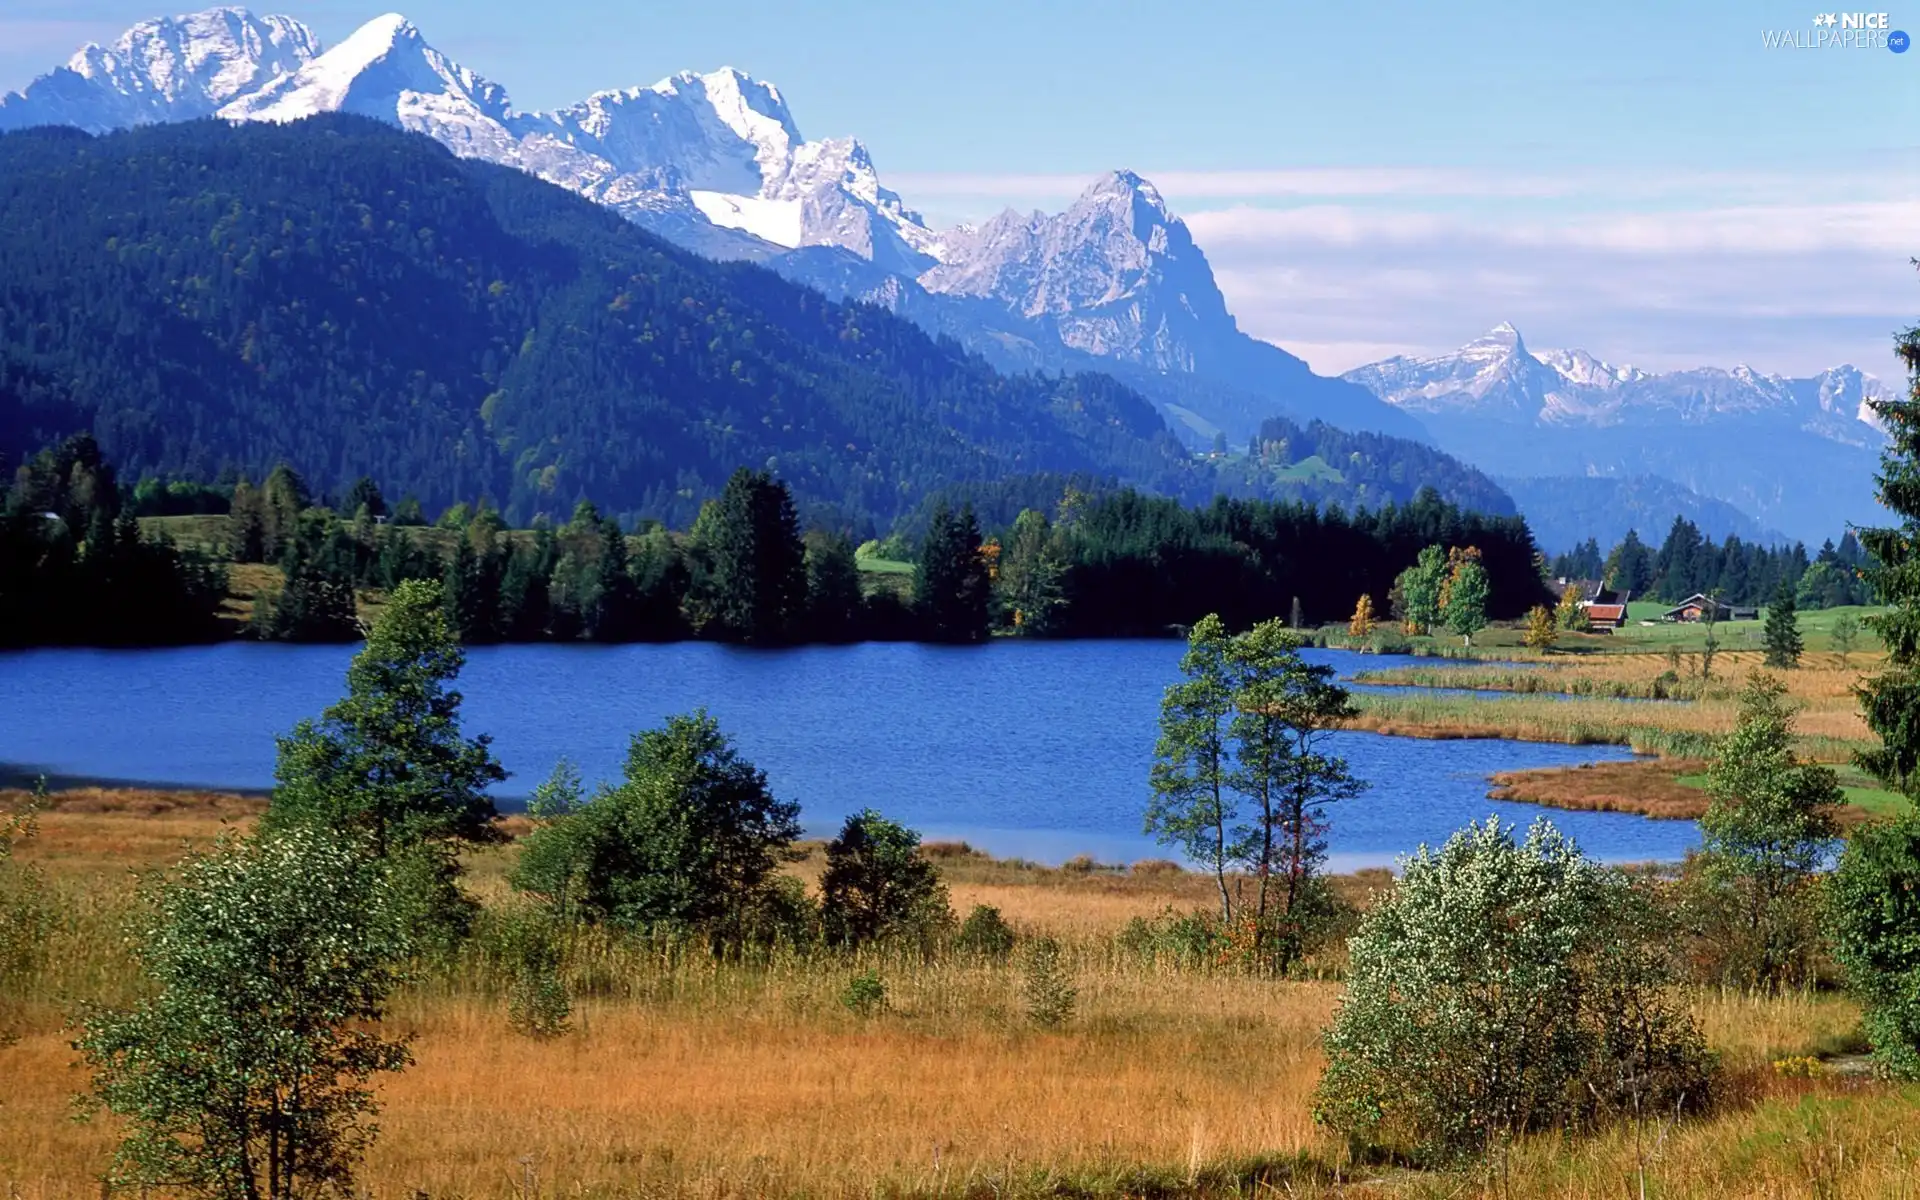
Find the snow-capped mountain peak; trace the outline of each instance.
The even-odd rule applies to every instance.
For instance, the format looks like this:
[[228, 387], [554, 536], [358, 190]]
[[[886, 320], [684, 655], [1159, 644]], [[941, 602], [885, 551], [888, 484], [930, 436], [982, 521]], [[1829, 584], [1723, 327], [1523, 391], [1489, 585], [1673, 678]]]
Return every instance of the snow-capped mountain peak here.
[[1880, 382], [1849, 367], [1838, 367], [1808, 379], [1790, 379], [1741, 364], [1728, 369], [1706, 367], [1654, 374], [1629, 366], [1615, 366], [1580, 349], [1529, 352], [1516, 328], [1506, 322], [1452, 353], [1425, 358], [1397, 357], [1349, 371], [1345, 377], [1368, 388], [1381, 398], [1412, 411], [1446, 417], [1490, 418], [1509, 423], [1570, 427], [1698, 425], [1721, 421], [1757, 421], [1819, 435], [1828, 440], [1864, 446], [1878, 437], [1868, 401], [1889, 394]]
[[487, 157], [510, 154], [514, 138], [505, 126], [513, 117], [506, 91], [430, 47], [418, 28], [402, 15], [390, 12], [365, 23], [345, 40], [291, 74], [220, 109], [225, 119], [286, 122], [325, 112], [344, 111], [389, 120], [442, 141], [459, 153]]
[[70, 124], [95, 132], [162, 121], [188, 120], [212, 115], [223, 105], [300, 69], [322, 52], [319, 40], [306, 26], [286, 16], [257, 17], [243, 8], [221, 7], [193, 14], [142, 22], [130, 28], [109, 47], [91, 43], [75, 53], [66, 66], [39, 78], [21, 92], [0, 97], [0, 130], [39, 124]]

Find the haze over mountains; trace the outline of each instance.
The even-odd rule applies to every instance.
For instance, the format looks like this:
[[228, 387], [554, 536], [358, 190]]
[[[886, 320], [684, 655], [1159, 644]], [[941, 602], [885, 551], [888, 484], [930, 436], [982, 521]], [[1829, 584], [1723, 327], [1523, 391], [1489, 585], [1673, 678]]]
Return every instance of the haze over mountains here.
[[553, 112], [517, 112], [503, 87], [446, 58], [400, 15], [378, 17], [329, 50], [296, 20], [221, 9], [137, 25], [111, 47], [91, 46], [20, 92], [0, 99], [0, 130], [53, 122], [98, 131], [202, 117], [279, 123], [333, 110], [366, 115], [430, 136], [460, 155], [518, 168], [595, 200], [654, 232], [711, 258], [754, 260], [832, 297], [874, 303], [964, 344], [1001, 368], [1110, 373], [1152, 400], [1192, 445], [1223, 437], [1237, 449], [1273, 414], [1434, 442], [1491, 473], [1557, 481], [1540, 496], [1579, 493], [1579, 477], [1652, 478], [1631, 495], [1716, 498], [1796, 537], [1828, 537], [1843, 521], [1868, 516], [1877, 431], [1857, 418], [1858, 402], [1881, 386], [1847, 367], [1804, 381], [1709, 369], [1653, 377], [1574, 351], [1531, 354], [1509, 326], [1449, 357], [1376, 363], [1335, 380], [1315, 375], [1301, 359], [1239, 330], [1202, 251], [1150, 181], [1125, 170], [1101, 176], [1062, 214], [1007, 212], [979, 225], [937, 231], [883, 183], [867, 149], [852, 137], [807, 141], [778, 88], [734, 70], [678, 74], [650, 86], [604, 91]]
[[1531, 351], [1513, 325], [1504, 323], [1453, 353], [1426, 358], [1396, 357], [1355, 369], [1343, 376], [1420, 418], [1441, 446], [1500, 477], [1515, 479], [1553, 474], [1615, 479], [1656, 477], [1727, 502], [1764, 525], [1813, 542], [1874, 512], [1872, 475], [1886, 437], [1873, 421], [1868, 401], [1895, 398], [1882, 382], [1848, 365], [1796, 380], [1746, 369], [1696, 368], [1658, 374], [1608, 363], [1580, 349]]

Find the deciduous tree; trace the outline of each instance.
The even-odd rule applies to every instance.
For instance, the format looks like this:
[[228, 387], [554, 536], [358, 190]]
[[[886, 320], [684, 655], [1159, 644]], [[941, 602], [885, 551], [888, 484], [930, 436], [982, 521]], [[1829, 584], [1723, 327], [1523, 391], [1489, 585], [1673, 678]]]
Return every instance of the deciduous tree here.
[[127, 1011], [89, 1010], [77, 1045], [93, 1073], [93, 1100], [126, 1120], [128, 1131], [115, 1158], [114, 1179], [144, 1190], [151, 1185], [224, 1200], [286, 1200], [348, 1190], [354, 1169], [375, 1134], [372, 1077], [404, 1068], [410, 1060], [404, 1041], [383, 1036], [378, 1025], [407, 943], [389, 902], [382, 866], [351, 841], [309, 826], [226, 843], [208, 855], [187, 859], [176, 881], [160, 889], [133, 940], [151, 994]]

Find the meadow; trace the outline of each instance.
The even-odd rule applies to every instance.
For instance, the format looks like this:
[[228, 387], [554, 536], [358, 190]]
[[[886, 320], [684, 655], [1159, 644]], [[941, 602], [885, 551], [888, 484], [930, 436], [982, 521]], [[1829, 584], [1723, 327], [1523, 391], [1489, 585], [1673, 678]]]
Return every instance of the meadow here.
[[[770, 954], [754, 961], [722, 960], [681, 947], [581, 933], [567, 947], [565, 974], [576, 1003], [567, 1033], [542, 1040], [509, 1029], [500, 969], [478, 949], [422, 973], [398, 996], [388, 1022], [413, 1037], [414, 1067], [384, 1085], [381, 1130], [355, 1194], [377, 1197], [791, 1197], [1452, 1196], [1883, 1197], [1913, 1194], [1920, 1158], [1911, 1120], [1920, 1089], [1880, 1085], [1854, 1070], [1857, 1009], [1833, 993], [1755, 996], [1699, 989], [1689, 1000], [1726, 1072], [1715, 1112], [1676, 1124], [1655, 1119], [1589, 1139], [1540, 1138], [1514, 1147], [1500, 1174], [1423, 1172], [1389, 1162], [1357, 1162], [1313, 1124], [1309, 1099], [1322, 1062], [1318, 1036], [1339, 998], [1340, 952], [1323, 955], [1304, 979], [1274, 980], [1143, 950], [1133, 922], [1207, 906], [1213, 882], [1159, 861], [1121, 867], [1078, 860], [1057, 868], [993, 860], [952, 844], [928, 847], [961, 914], [980, 902], [998, 906], [1021, 935], [1059, 938], [1078, 1003], [1059, 1029], [1038, 1028], [1025, 1016], [1019, 963], [951, 953]], [[0, 1026], [15, 1040], [0, 1052], [0, 1179], [10, 1200], [96, 1197], [116, 1132], [111, 1120], [71, 1121], [70, 1097], [84, 1086], [66, 1027], [76, 1002], [125, 1003], [139, 987], [117, 929], [134, 902], [134, 878], [253, 820], [261, 801], [232, 795], [78, 791], [57, 795], [24, 852], [60, 903], [50, 942], [26, 975], [0, 992]], [[505, 904], [512, 844], [470, 854], [467, 884], [491, 909]], [[841, 1002], [850, 979], [869, 970], [885, 981], [886, 1004], [863, 1015]], [[1339, 880], [1341, 893], [1359, 905], [1390, 880], [1381, 872]], [[813, 846], [793, 870], [811, 880], [821, 864]]]

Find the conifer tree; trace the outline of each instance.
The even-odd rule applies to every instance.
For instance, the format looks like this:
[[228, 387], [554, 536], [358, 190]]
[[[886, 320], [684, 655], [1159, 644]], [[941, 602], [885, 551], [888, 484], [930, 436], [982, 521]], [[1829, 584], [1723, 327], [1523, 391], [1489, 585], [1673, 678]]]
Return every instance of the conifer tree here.
[[230, 551], [235, 561], [245, 563], [257, 563], [265, 560], [267, 552], [267, 538], [264, 499], [259, 491], [243, 476], [236, 484], [229, 509]]
[[366, 836], [378, 855], [423, 842], [492, 841], [493, 806], [484, 789], [507, 777], [492, 754], [487, 735], [467, 739], [460, 729], [461, 694], [450, 686], [466, 661], [438, 584], [411, 580], [397, 589], [347, 672], [348, 694], [315, 721], [303, 721], [277, 743], [276, 784], [266, 821], [273, 827], [312, 823]]
[[730, 477], [700, 537], [708, 568], [704, 591], [711, 619], [723, 636], [748, 642], [777, 643], [793, 637], [806, 609], [807, 573], [804, 548], [790, 491], [769, 474], [741, 468]]
[[[1856, 763], [1912, 800], [1920, 786], [1920, 326], [1904, 332], [1896, 347], [1910, 374], [1909, 399], [1868, 401], [1889, 432], [1889, 442], [1882, 455], [1877, 498], [1898, 520], [1894, 525], [1860, 530], [1859, 542], [1873, 559], [1866, 578], [1888, 608], [1866, 622], [1887, 648], [1886, 667], [1859, 688], [1864, 717], [1880, 744], [1855, 754]], [[1850, 839], [1834, 879], [1831, 934], [1834, 954], [1864, 1008], [1864, 1023], [1878, 1063], [1897, 1078], [1920, 1079], [1920, 805], [1911, 804], [1895, 821], [1863, 828]]]
[[1798, 627], [1795, 594], [1792, 584], [1783, 579], [1776, 589], [1768, 609], [1764, 628], [1765, 662], [1767, 666], [1777, 668], [1793, 668], [1798, 666], [1803, 650], [1803, 639]]
[[971, 504], [954, 513], [943, 501], [934, 508], [915, 572], [915, 600], [926, 636], [935, 641], [970, 642], [984, 640], [989, 633], [991, 586], [986, 566], [981, 556], [981, 535]]

